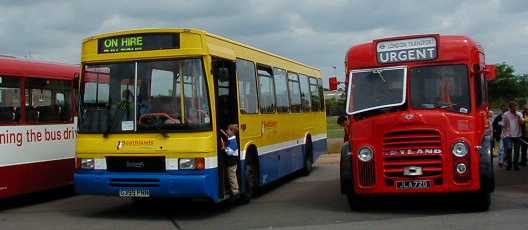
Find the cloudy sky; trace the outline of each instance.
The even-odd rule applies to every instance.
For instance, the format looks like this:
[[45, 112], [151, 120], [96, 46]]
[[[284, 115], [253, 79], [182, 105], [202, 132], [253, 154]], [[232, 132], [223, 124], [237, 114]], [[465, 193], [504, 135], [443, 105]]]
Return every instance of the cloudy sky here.
[[146, 1], [92, 0], [83, 1], [63, 0], [0, 0], [0, 54], [75, 64], [79, 62], [81, 41], [85, 37], [100, 33], [133, 28], [154, 27], [192, 27], [204, 29], [320, 68], [326, 76], [335, 74], [331, 66], [337, 66], [338, 75], [342, 76], [345, 51], [352, 45], [388, 36], [429, 33], [468, 35], [481, 43], [487, 51], [487, 59], [489, 63], [506, 62], [513, 65], [518, 73], [528, 73], [528, 0], [416, 0], [412, 1], [334, 0], [289, 1], [285, 0], [214, 0], [207, 1], [197, 0], [150, 0]]

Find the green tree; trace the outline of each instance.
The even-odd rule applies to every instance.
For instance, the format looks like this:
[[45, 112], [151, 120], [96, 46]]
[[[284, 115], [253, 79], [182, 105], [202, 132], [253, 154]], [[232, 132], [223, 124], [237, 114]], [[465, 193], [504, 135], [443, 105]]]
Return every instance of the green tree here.
[[506, 103], [511, 100], [516, 100], [523, 99], [528, 96], [528, 75], [516, 75], [514, 67], [505, 63], [501, 63], [496, 66], [496, 71], [497, 77], [495, 80], [488, 82], [488, 89], [490, 104], [495, 108], [501, 105]]

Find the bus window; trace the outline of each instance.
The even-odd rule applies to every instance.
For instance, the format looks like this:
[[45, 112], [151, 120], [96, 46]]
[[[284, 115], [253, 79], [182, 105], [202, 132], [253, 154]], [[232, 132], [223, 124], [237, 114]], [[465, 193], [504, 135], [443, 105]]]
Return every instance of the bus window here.
[[[79, 128], [80, 132], [101, 132], [106, 133], [111, 132], [134, 131], [134, 117], [135, 114], [133, 96], [134, 91], [133, 89], [135, 73], [135, 63], [131, 62], [121, 62], [113, 64], [85, 65], [85, 75], [84, 79], [85, 88], [81, 103], [80, 113]], [[131, 89], [126, 89], [125, 85], [132, 85]]]
[[30, 78], [28, 81], [28, 86], [26, 90], [26, 102], [27, 120], [30, 122], [59, 122], [70, 121], [72, 117], [71, 108], [71, 100], [72, 94], [71, 87], [72, 81], [53, 80]]
[[311, 110], [311, 100], [309, 84], [308, 79], [306, 76], [302, 75], [300, 75], [300, 80], [301, 96], [301, 100], [302, 110], [305, 112], [310, 112]]
[[318, 87], [319, 91], [320, 105], [321, 111], [325, 111], [325, 105], [324, 94], [324, 90], [322, 82], [322, 79], [318, 79]]
[[251, 114], [258, 113], [258, 103], [257, 96], [255, 92], [257, 92], [256, 88], [255, 67], [254, 63], [246, 60], [238, 59], [236, 65], [239, 84], [239, 94], [240, 112], [244, 114]]
[[275, 103], [274, 86], [272, 74], [270, 68], [259, 66], [257, 72], [259, 79], [259, 99], [260, 109], [261, 113], [275, 113]]
[[275, 89], [276, 99], [276, 103], [277, 111], [280, 112], [289, 112], [289, 104], [288, 85], [286, 75], [286, 71], [282, 69], [276, 68], [274, 68], [273, 71]]
[[20, 80], [16, 78], [0, 76], [0, 124], [7, 123], [12, 123], [19, 122], [20, 118], [21, 99], [20, 88]]
[[319, 92], [318, 83], [316, 78], [310, 77], [309, 80], [311, 100], [311, 103], [312, 111], [321, 111], [321, 104], [320, 100], [321, 100]]
[[202, 63], [199, 58], [162, 61], [156, 61], [140, 62], [138, 65], [138, 89], [137, 91], [138, 131], [167, 130], [200, 129], [209, 128], [211, 123], [210, 114], [209, 103], [205, 78], [202, 69]]
[[483, 73], [481, 74], [476, 75], [475, 79], [476, 85], [476, 90], [477, 106], [481, 106], [487, 104], [487, 81], [485, 78], [484, 74]]
[[412, 103], [413, 107], [421, 109], [431, 109], [440, 108], [462, 113], [470, 113], [470, 99], [467, 68], [463, 65], [444, 65], [442, 66], [436, 66], [420, 67], [412, 69], [411, 90]]
[[288, 75], [288, 85], [290, 98], [290, 102], [291, 112], [301, 112], [301, 95], [300, 91], [299, 78], [297, 74], [289, 72]]

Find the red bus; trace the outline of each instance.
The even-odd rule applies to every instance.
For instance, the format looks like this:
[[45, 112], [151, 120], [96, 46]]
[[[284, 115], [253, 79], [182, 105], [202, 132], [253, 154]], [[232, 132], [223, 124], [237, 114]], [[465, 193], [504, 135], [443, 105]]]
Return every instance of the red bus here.
[[484, 49], [477, 42], [465, 36], [447, 36], [431, 34], [380, 39], [367, 43], [354, 46], [348, 50], [345, 61], [347, 77], [347, 96], [346, 111], [349, 121], [347, 126], [349, 137], [341, 152], [340, 176], [342, 193], [347, 195], [351, 208], [364, 207], [366, 198], [373, 195], [400, 194], [421, 194], [459, 193], [467, 198], [468, 205], [479, 210], [488, 210], [490, 203], [490, 195], [494, 188], [494, 175], [490, 150], [490, 126], [488, 120], [487, 81], [495, 78], [495, 65], [485, 65]]
[[79, 74], [79, 66], [38, 62], [5, 57], [0, 57], [0, 198], [4, 198], [22, 194], [46, 190], [72, 184], [75, 165], [74, 157], [76, 132], [75, 101], [75, 92], [74, 82]]

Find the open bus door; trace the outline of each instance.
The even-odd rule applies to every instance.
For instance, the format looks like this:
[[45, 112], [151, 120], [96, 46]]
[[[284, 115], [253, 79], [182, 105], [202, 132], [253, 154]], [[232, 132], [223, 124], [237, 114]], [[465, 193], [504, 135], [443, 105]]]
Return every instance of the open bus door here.
[[[217, 127], [218, 159], [219, 193], [219, 198], [225, 198], [227, 193], [228, 185], [227, 186], [226, 162], [225, 155], [221, 149], [220, 138], [225, 138], [224, 142], [228, 139], [224, 135], [220, 130], [226, 130], [228, 125], [233, 124], [238, 124], [238, 103], [236, 73], [236, 65], [233, 61], [217, 58], [213, 58], [212, 66], [215, 86], [216, 121]], [[238, 136], [236, 140], [241, 140]], [[240, 180], [240, 172], [238, 177]]]

